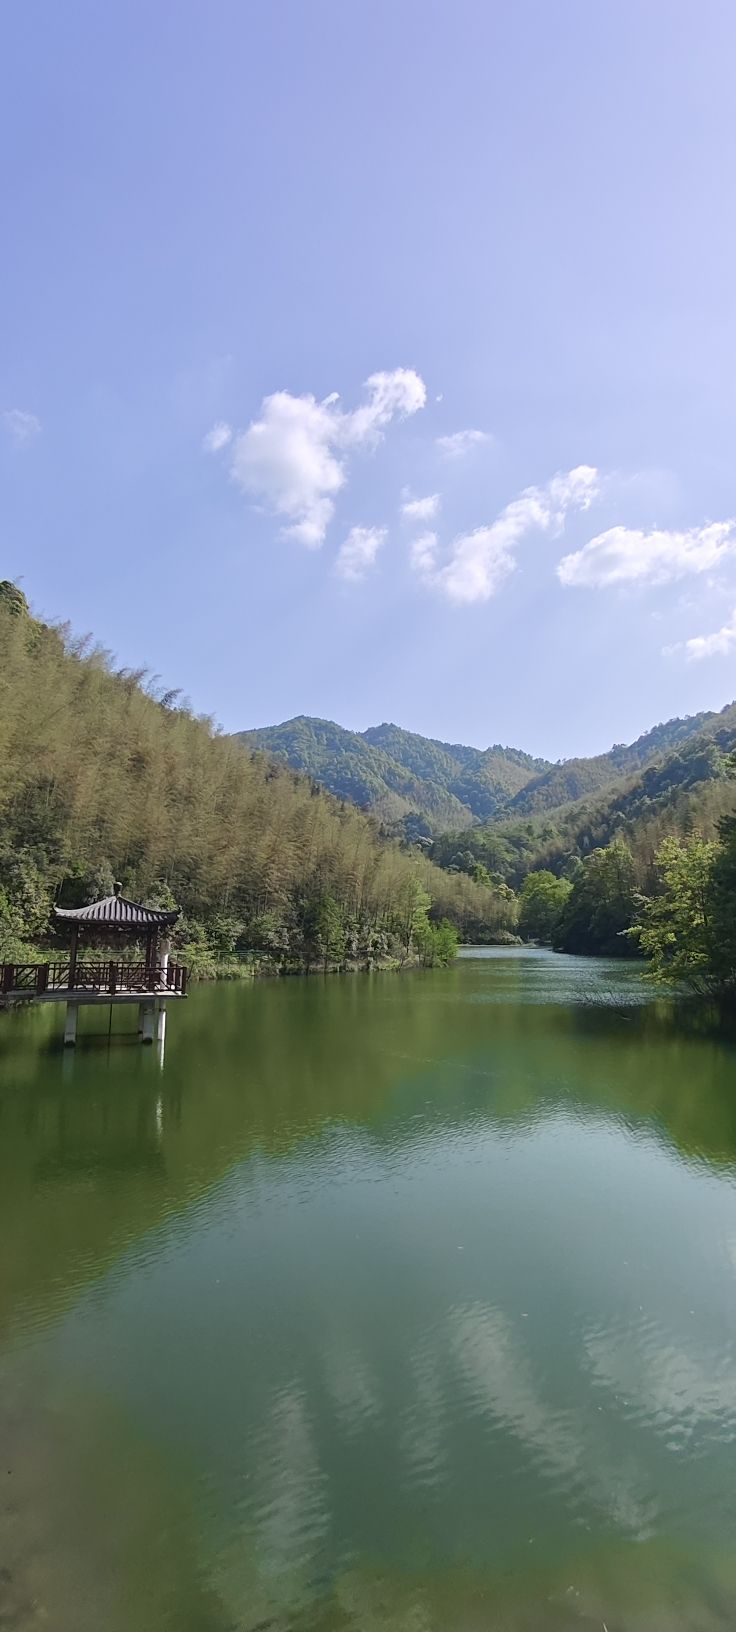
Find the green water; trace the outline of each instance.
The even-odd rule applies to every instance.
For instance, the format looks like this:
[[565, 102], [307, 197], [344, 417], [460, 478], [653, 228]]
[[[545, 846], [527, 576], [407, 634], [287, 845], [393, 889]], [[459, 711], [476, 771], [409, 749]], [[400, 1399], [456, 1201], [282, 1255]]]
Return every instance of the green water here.
[[200, 987], [170, 1015], [165, 1053], [139, 1048], [131, 1032], [108, 1043], [105, 1014], [85, 1015], [76, 1053], [59, 1048], [60, 1015], [48, 1010], [0, 1016], [0, 1625], [71, 1632], [289, 1632], [601, 1629], [613, 1632], [707, 1632], [736, 1625], [736, 1050], [705, 1018], [678, 1018], [629, 967], [523, 951], [463, 957], [448, 971]]

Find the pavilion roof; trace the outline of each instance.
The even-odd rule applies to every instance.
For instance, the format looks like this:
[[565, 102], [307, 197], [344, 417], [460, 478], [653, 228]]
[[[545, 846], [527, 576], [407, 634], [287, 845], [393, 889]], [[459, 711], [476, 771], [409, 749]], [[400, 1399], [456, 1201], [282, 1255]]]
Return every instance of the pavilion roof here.
[[149, 907], [129, 900], [122, 895], [120, 886], [116, 886], [115, 894], [99, 901], [80, 908], [53, 908], [53, 919], [69, 924], [110, 927], [114, 929], [134, 931], [139, 928], [146, 929], [172, 927], [180, 916], [179, 910], [163, 910]]

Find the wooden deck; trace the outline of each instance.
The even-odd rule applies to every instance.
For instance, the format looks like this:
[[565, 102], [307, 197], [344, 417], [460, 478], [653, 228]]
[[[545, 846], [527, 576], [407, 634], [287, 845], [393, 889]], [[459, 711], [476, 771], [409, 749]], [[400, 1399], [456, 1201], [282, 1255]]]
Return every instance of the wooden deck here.
[[147, 998], [184, 998], [187, 992], [188, 972], [186, 966], [169, 962], [165, 965], [110, 960], [98, 961], [79, 961], [73, 966], [69, 960], [63, 962], [23, 964], [0, 963], [0, 1000], [14, 1001], [21, 1000], [53, 1002], [99, 1003], [143, 1001]]

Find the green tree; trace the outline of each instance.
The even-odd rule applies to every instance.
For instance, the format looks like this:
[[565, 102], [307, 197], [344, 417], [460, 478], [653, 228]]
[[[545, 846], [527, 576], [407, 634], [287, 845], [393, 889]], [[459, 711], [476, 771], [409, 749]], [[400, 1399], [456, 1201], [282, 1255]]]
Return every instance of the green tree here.
[[528, 873], [519, 897], [519, 931], [523, 939], [539, 941], [544, 944], [551, 944], [563, 909], [571, 892], [572, 886], [568, 880], [558, 878], [549, 870], [538, 870]]
[[445, 919], [436, 924], [426, 920], [421, 923], [415, 931], [415, 947], [423, 967], [447, 966], [457, 955], [459, 940], [456, 929]]
[[625, 842], [618, 838], [606, 847], [594, 850], [584, 861], [561, 913], [554, 935], [553, 945], [559, 950], [576, 953], [591, 953], [609, 956], [631, 955], [632, 943], [627, 934], [636, 917], [637, 893], [636, 869], [631, 852]]
[[712, 925], [713, 929], [712, 953], [713, 969], [719, 986], [736, 991], [736, 817], [724, 817], [719, 824], [720, 843], [713, 867]]
[[346, 949], [346, 934], [343, 910], [334, 896], [327, 894], [319, 904], [316, 923], [317, 939], [325, 973], [332, 966], [340, 967], [344, 964]]
[[655, 978], [682, 980], [696, 990], [708, 990], [722, 983], [718, 971], [719, 953], [717, 942], [715, 905], [720, 845], [695, 835], [686, 844], [674, 837], [665, 838], [657, 851], [655, 865], [658, 888], [653, 896], [642, 899], [640, 917], [632, 932], [650, 961]]

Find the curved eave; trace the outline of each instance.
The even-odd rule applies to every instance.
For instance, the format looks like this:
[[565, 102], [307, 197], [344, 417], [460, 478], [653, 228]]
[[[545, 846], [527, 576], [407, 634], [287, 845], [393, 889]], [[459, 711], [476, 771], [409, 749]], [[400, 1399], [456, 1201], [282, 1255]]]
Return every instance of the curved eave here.
[[179, 910], [160, 911], [127, 901], [119, 896], [110, 901], [95, 903], [85, 908], [67, 909], [56, 907], [52, 908], [52, 916], [55, 922], [93, 928], [102, 927], [112, 930], [134, 932], [138, 930], [146, 930], [174, 927], [180, 915]]

